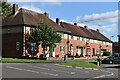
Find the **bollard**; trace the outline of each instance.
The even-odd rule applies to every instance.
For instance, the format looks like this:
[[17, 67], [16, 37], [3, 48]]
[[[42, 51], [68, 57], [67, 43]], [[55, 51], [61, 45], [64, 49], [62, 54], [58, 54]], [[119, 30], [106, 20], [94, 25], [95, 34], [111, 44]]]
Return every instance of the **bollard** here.
[[101, 60], [99, 59], [97, 59], [97, 65], [100, 66], [101, 64]]

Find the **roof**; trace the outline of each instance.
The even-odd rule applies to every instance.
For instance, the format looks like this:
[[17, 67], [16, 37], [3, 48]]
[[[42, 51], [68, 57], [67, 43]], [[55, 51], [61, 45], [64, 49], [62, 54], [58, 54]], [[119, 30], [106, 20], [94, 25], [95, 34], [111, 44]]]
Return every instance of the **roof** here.
[[21, 8], [20, 8], [16, 14], [17, 15], [12, 15], [5, 18], [2, 22], [2, 26], [6, 26], [21, 25], [36, 26], [38, 26], [38, 24], [41, 19], [51, 24], [55, 30], [56, 29], [57, 31], [64, 32], [68, 32], [68, 33], [70, 32], [64, 29], [59, 25], [57, 24], [52, 20], [48, 17], [43, 14], [39, 13], [29, 10]]
[[69, 23], [63, 22], [62, 21], [62, 25], [64, 29], [71, 31], [71, 34], [84, 37], [94, 39], [105, 41], [107, 41], [111, 42], [111, 40], [110, 40], [98, 31], [93, 30], [88, 28], [86, 28], [79, 26], [74, 25]]
[[15, 15], [12, 15], [7, 17], [2, 21], [2, 25], [3, 27], [6, 26], [12, 26], [21, 25], [34, 26], [38, 26], [39, 20], [41, 20], [41, 19], [51, 24], [53, 28], [57, 30], [57, 31], [64, 32], [79, 36], [90, 38], [100, 40], [107, 41], [111, 42], [111, 40], [110, 40], [102, 34], [100, 32], [90, 29], [78, 26], [73, 25], [65, 22], [61, 22], [62, 27], [56, 23], [48, 17], [43, 14], [39, 13], [29, 10], [21, 8], [20, 8]]

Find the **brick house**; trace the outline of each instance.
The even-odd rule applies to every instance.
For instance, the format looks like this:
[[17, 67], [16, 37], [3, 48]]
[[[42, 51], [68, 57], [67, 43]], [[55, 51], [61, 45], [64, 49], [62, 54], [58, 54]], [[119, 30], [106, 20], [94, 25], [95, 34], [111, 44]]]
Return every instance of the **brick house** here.
[[[83, 54], [83, 56], [87, 55], [91, 55], [102, 54], [103, 51], [107, 51], [112, 52], [112, 42], [102, 34], [100, 33], [98, 29], [96, 30], [94, 30], [87, 28], [87, 26], [82, 27], [77, 25], [77, 23], [72, 24], [65, 22], [60, 22], [60, 18], [56, 18], [56, 22], [50, 19], [48, 13], [45, 12], [44, 14], [39, 13], [25, 9], [21, 8], [18, 11], [18, 6], [17, 4], [13, 4], [13, 14], [5, 18], [2, 23], [2, 33], [3, 31], [2, 40], [2, 56], [5, 57], [20, 57], [24, 56], [35, 57], [40, 57], [41, 53], [42, 55], [42, 50], [41, 43], [38, 47], [39, 48], [37, 52], [37, 45], [38, 44], [30, 42], [29, 44], [27, 41], [27, 34], [30, 34], [38, 24], [39, 20], [41, 19], [49, 23], [53, 26], [53, 28], [57, 30], [59, 34], [61, 34], [62, 39], [61, 43], [56, 43], [56, 45], [52, 47], [52, 52], [47, 54], [46, 58], [47, 57], [55, 57], [57, 56], [62, 57], [66, 54], [68, 54], [72, 56], [79, 55]], [[48, 49], [46, 49], [46, 54], [48, 51]], [[34, 52], [36, 53], [31, 53]]]

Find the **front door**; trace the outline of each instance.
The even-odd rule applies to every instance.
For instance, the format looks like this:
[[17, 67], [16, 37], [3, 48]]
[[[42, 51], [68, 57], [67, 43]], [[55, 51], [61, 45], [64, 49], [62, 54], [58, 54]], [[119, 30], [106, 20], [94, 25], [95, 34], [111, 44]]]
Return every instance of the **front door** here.
[[93, 56], [95, 56], [95, 48], [93, 48]]
[[54, 44], [52, 47], [52, 57], [55, 57], [56, 50], [56, 46]]
[[81, 51], [80, 47], [77, 47], [77, 53], [80, 57]]

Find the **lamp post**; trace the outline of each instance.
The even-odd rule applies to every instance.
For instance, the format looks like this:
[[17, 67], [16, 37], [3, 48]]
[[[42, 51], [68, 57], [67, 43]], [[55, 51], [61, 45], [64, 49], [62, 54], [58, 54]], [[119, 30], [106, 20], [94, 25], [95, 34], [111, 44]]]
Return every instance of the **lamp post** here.
[[120, 54], [120, 35], [118, 35], [118, 51]]

